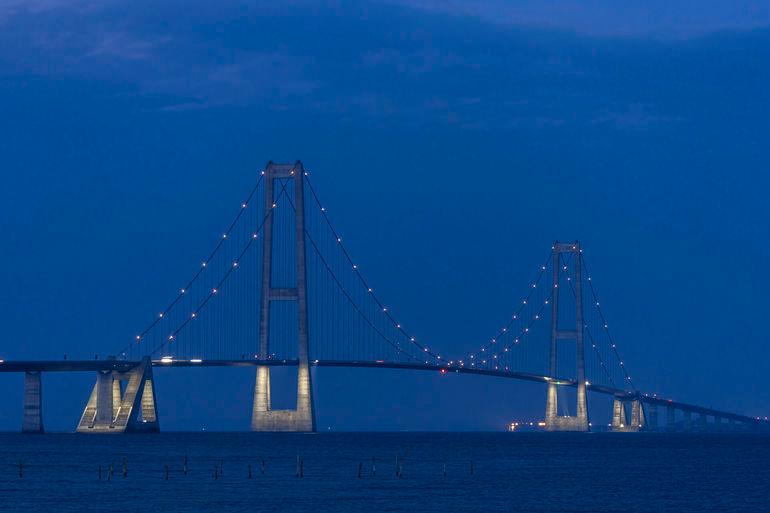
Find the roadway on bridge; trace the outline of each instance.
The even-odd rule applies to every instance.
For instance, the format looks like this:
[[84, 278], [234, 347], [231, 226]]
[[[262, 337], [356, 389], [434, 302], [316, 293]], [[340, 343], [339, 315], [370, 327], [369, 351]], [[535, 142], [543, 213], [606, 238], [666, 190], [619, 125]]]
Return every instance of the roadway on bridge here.
[[[572, 379], [555, 378], [523, 372], [473, 368], [461, 366], [379, 361], [310, 360], [310, 365], [317, 367], [371, 368], [435, 372], [446, 374], [468, 374], [535, 382], [544, 384], [553, 381], [562, 386], [576, 387], [576, 382]], [[83, 372], [112, 371], [125, 372], [139, 365], [139, 361], [112, 359], [100, 360], [50, 360], [8, 361], [0, 360], [0, 372], [8, 373], [33, 372]], [[676, 401], [642, 393], [634, 394], [619, 389], [588, 383], [586, 388], [592, 392], [608, 395], [629, 400], [637, 398], [647, 404], [651, 405], [671, 407], [681, 411], [717, 417], [752, 424], [767, 423], [757, 418]], [[241, 359], [215, 360], [162, 358], [151, 362], [153, 367], [162, 368], [250, 367], [267, 366], [285, 367], [298, 365], [298, 360], [264, 359]]]

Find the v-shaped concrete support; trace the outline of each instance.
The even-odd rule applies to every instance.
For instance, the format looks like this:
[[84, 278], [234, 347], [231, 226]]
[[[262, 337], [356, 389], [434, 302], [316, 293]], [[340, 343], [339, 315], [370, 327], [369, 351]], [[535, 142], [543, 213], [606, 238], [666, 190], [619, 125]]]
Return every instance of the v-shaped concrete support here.
[[77, 428], [78, 433], [158, 432], [159, 428], [151, 361], [146, 356], [137, 366], [126, 372], [110, 371], [97, 373], [97, 379]]
[[629, 422], [626, 414], [625, 401], [616, 397], [613, 403], [612, 431], [621, 432], [635, 432], [643, 430], [646, 425], [643, 404], [637, 399], [630, 400], [631, 408], [631, 417]]

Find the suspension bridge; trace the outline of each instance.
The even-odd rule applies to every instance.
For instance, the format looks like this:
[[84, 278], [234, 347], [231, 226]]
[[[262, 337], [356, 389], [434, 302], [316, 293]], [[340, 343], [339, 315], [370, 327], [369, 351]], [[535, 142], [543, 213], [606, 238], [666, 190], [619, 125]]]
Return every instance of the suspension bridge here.
[[[75, 431], [82, 433], [156, 432], [160, 430], [153, 367], [254, 367], [256, 372], [251, 420], [252, 431], [316, 431], [311, 367], [353, 367], [465, 374], [543, 383], [545, 391], [545, 429], [551, 431], [590, 431], [588, 393], [600, 395], [612, 401], [611, 429], [615, 431], [745, 429], [765, 428], [766, 420], [671, 400], [636, 389], [606, 321], [579, 242], [555, 242], [502, 328], [481, 343], [475, 352], [451, 357], [411, 334], [372, 288], [332, 223], [303, 165], [268, 163], [206, 259], [154, 319], [106, 360], [0, 361], [0, 372], [24, 373], [24, 408], [22, 432], [43, 433], [43, 374], [50, 372], [95, 372], [96, 380]], [[292, 409], [274, 409], [271, 403], [271, 368], [278, 366], [296, 367], [296, 406]], [[659, 410], [665, 411], [665, 420], [659, 420]]]

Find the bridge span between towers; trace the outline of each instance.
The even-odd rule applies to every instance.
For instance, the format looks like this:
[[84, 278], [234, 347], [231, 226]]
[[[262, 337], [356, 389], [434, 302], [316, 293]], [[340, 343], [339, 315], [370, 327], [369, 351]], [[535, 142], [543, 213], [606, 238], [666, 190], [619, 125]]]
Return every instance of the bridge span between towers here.
[[[269, 162], [260, 173], [255, 186], [238, 207], [233, 220], [169, 302], [125, 346], [108, 359], [45, 361], [0, 360], [0, 372], [24, 372], [24, 432], [43, 432], [43, 374], [51, 372], [95, 372], [96, 379], [76, 429], [80, 433], [158, 432], [160, 428], [154, 368], [252, 367], [256, 369], [251, 421], [252, 431], [316, 431], [311, 367], [355, 367], [374, 372], [378, 369], [464, 374], [542, 383], [545, 389], [545, 429], [549, 431], [590, 431], [588, 393], [608, 397], [612, 402], [612, 431], [719, 429], [765, 429], [769, 423], [758, 418], [665, 399], [639, 390], [631, 378], [603, 311], [579, 241], [554, 242], [520, 299], [513, 301], [512, 313], [472, 351], [450, 358], [410, 332], [373, 288], [332, 222], [302, 163], [278, 164]], [[273, 409], [271, 398], [271, 370], [277, 366], [297, 367], [296, 408], [288, 410]], [[562, 390], [574, 390], [575, 407], [568, 407]], [[658, 408], [666, 411], [665, 423], [658, 422]]]
[[[649, 417], [639, 430], [654, 431], [678, 431], [704, 428], [704, 423], [692, 424], [690, 415], [697, 415], [706, 421], [707, 417], [712, 417], [712, 423], [726, 428], [730, 425], [764, 429], [768, 427], [765, 420], [736, 413], [695, 405], [642, 393], [634, 393], [601, 385], [596, 385], [589, 382], [586, 387], [589, 392], [612, 396], [615, 400], [633, 404], [636, 400], [647, 408]], [[491, 369], [399, 362], [372, 361], [311, 360], [310, 367], [331, 367], [420, 371], [444, 374], [466, 374], [517, 380], [546, 384], [555, 380], [559, 386], [575, 388], [577, 383], [572, 379], [562, 379], [516, 371], [503, 371]], [[25, 373], [31, 375], [54, 372], [72, 372], [127, 373], [141, 365], [140, 361], [108, 359], [109, 360], [7, 361], [0, 363], [0, 373]], [[160, 359], [151, 361], [152, 367], [167, 368], [191, 368], [230, 367], [251, 368], [260, 366], [275, 367], [297, 367], [298, 360], [251, 359], [233, 360], [186, 360]], [[658, 424], [657, 407], [665, 409], [667, 413], [666, 424]], [[676, 424], [676, 412], [683, 416], [682, 421], [690, 420], [690, 424]], [[31, 424], [42, 426], [42, 417]], [[35, 393], [25, 390], [25, 396]], [[29, 419], [25, 419], [25, 426], [29, 427]], [[616, 430], [620, 430], [621, 425], [615, 425]], [[722, 426], [722, 421], [729, 423]]]

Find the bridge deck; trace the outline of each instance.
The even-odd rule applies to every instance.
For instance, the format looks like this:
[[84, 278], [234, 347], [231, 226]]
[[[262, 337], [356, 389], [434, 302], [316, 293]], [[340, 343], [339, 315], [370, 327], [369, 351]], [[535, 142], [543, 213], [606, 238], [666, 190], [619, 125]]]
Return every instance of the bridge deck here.
[[[563, 386], [577, 386], [574, 379], [556, 379], [540, 375], [517, 371], [505, 371], [443, 365], [379, 361], [312, 360], [311, 365], [318, 367], [372, 368], [414, 370], [443, 373], [472, 374], [542, 383], [554, 381]], [[108, 360], [82, 360], [0, 361], [0, 372], [79, 372], [114, 371], [125, 372], [139, 365], [139, 361], [107, 359]], [[745, 423], [766, 423], [766, 421], [753, 417], [656, 397], [645, 394], [637, 394], [627, 391], [599, 385], [588, 384], [586, 388], [592, 392], [628, 399], [638, 398], [642, 402], [650, 405], [671, 407], [682, 411], [734, 420]], [[297, 366], [297, 360], [257, 359], [227, 360], [184, 360], [163, 359], [151, 361], [154, 367], [182, 367], [187, 368], [206, 367]]]

